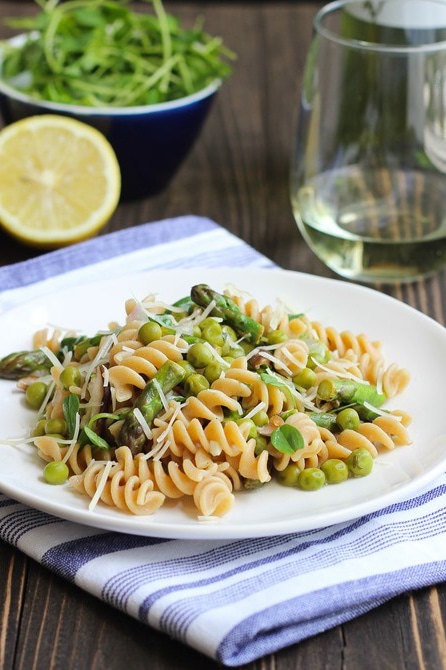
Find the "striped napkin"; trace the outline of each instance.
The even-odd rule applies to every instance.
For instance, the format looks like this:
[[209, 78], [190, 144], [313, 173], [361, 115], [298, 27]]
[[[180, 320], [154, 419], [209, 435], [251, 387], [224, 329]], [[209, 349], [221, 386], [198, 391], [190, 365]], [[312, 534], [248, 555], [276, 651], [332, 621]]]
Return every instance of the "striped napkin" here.
[[[360, 615], [403, 592], [446, 580], [446, 476], [441, 477], [418, 495], [357, 520], [322, 529], [274, 537], [232, 541], [170, 540], [135, 536], [103, 531], [61, 520], [29, 508], [0, 494], [0, 537], [50, 569], [123, 612], [179, 640], [227, 666], [242, 665]], [[129, 266], [135, 271], [159, 268], [238, 266], [273, 267], [271, 262], [212, 221], [196, 217], [180, 217], [121, 231], [0, 269], [0, 312], [46, 292], [104, 277], [104, 272], [115, 275], [127, 274]]]

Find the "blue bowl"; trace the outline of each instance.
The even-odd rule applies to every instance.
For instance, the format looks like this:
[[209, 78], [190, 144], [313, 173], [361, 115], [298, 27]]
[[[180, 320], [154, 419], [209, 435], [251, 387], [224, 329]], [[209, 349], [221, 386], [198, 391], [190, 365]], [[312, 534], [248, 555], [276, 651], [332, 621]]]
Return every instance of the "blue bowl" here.
[[55, 103], [37, 100], [12, 88], [0, 80], [0, 112], [6, 125], [23, 118], [40, 114], [56, 114], [68, 116], [93, 126], [103, 133], [114, 149], [120, 165], [122, 181], [121, 200], [132, 200], [152, 196], [166, 188], [191, 149], [200, 131], [221, 83], [217, 81], [198, 92], [178, 100], [152, 105], [120, 108], [112, 107], [97, 108]]

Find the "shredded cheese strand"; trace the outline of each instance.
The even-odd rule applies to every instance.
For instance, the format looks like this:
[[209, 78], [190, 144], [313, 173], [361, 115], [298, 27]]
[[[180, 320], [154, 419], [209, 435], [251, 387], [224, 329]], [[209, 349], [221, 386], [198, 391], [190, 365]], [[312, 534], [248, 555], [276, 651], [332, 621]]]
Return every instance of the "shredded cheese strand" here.
[[145, 435], [148, 440], [151, 440], [153, 436], [150, 428], [140, 409], [138, 408], [134, 408], [133, 413], [138, 422], [141, 426]]
[[49, 348], [48, 346], [43, 346], [39, 348], [47, 357], [57, 369], [61, 370], [63, 369], [63, 365], [56, 356]]
[[250, 410], [244, 417], [244, 419], [249, 419], [253, 416], [254, 416], [259, 412], [263, 410], [267, 407], [266, 403], [264, 401], [260, 401], [257, 405]]
[[88, 508], [90, 512], [94, 510], [101, 496], [107, 482], [108, 476], [114, 464], [114, 461], [108, 461], [105, 466], [100, 479], [96, 490], [94, 495], [89, 504]]

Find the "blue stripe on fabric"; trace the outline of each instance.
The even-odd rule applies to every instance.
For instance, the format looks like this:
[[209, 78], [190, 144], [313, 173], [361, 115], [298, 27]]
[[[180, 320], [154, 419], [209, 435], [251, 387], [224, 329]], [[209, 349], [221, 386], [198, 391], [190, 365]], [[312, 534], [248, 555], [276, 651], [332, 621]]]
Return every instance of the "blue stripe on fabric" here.
[[[211, 542], [197, 543], [197, 553], [189, 556], [182, 556], [153, 563], [148, 562], [125, 571], [118, 573], [105, 584], [101, 596], [110, 604], [121, 609], [125, 609], [127, 600], [133, 591], [142, 586], [166, 577], [190, 574], [205, 569], [210, 566], [214, 568], [247, 555], [251, 555], [277, 545], [289, 542], [288, 536], [268, 538], [254, 538], [245, 543], [240, 541], [220, 543]], [[209, 550], [203, 551], [203, 547], [209, 547]]]
[[16, 546], [21, 537], [31, 530], [56, 523], [61, 523], [60, 519], [49, 515], [43, 512], [29, 508], [22, 508], [7, 515], [0, 520], [0, 535], [2, 539], [14, 546]]
[[10, 506], [14, 506], [18, 504], [17, 501], [14, 500], [0, 494], [0, 508], [8, 507]]
[[416, 565], [396, 571], [341, 583], [341, 585], [313, 591], [310, 597], [303, 595], [264, 609], [234, 626], [221, 642], [217, 650], [217, 657], [219, 661], [229, 666], [241, 665], [317, 634], [332, 627], [346, 622], [373, 609], [405, 591], [429, 586], [446, 578], [446, 566], [444, 562], [438, 561], [428, 564]]
[[40, 256], [0, 268], [0, 285], [2, 291], [32, 284], [36, 282], [105, 260], [145, 247], [149, 247], [167, 243], [219, 228], [215, 222], [205, 217], [185, 216], [148, 223], [117, 231], [57, 250], [46, 253]]
[[[375, 551], [400, 543], [405, 540], [412, 539], [416, 529], [418, 540], [428, 537], [434, 537], [446, 532], [446, 525], [443, 512], [440, 510], [435, 513], [418, 519], [414, 522], [402, 521], [375, 529], [369, 534], [355, 539], [347, 544], [338, 544], [335, 548], [329, 544], [316, 553], [298, 556], [302, 551], [299, 545], [275, 556], [268, 561], [261, 561], [265, 565], [271, 564], [271, 568], [261, 573], [257, 572], [248, 578], [231, 585], [222, 585], [220, 590], [214, 590], [211, 597], [212, 609], [233, 603], [262, 590], [262, 585], [266, 583], [268, 587], [308, 573], [327, 568], [341, 561], [372, 555]], [[160, 629], [179, 639], [184, 639], [191, 623], [198, 616], [209, 609], [210, 593], [200, 594], [195, 593], [182, 600], [176, 599], [175, 603], [166, 607], [159, 621]], [[178, 587], [168, 587], [153, 595], [159, 598], [175, 591], [218, 584], [222, 577], [202, 580], [191, 585], [183, 584]], [[255, 562], [250, 568], [260, 565]], [[280, 559], [281, 565], [276, 564]], [[236, 575], [241, 571], [234, 571]]]
[[[119, 572], [104, 585], [102, 596], [109, 604], [122, 609], [126, 609], [126, 602], [135, 590], [153, 581], [170, 576], [191, 574], [203, 570], [209, 565], [215, 567], [222, 566], [237, 559], [274, 549], [294, 541], [299, 544], [294, 551], [303, 552], [315, 546], [328, 544], [352, 532], [365, 525], [371, 520], [403, 510], [414, 509], [446, 493], [446, 486], [442, 485], [424, 494], [403, 503], [397, 503], [371, 515], [362, 518], [346, 526], [336, 526], [326, 529], [290, 535], [267, 538], [258, 538], [226, 544], [217, 547], [212, 543], [210, 550], [198, 553], [191, 556], [171, 559], [155, 564], [148, 563], [131, 569]], [[141, 604], [139, 618], [146, 620], [148, 612], [157, 598], [165, 594], [165, 590], [151, 595]], [[264, 558], [237, 567], [236, 571], [240, 573], [261, 565], [269, 563], [278, 557], [269, 555]], [[231, 568], [213, 579], [217, 581], [224, 579], [234, 573]], [[177, 586], [171, 589], [190, 588], [194, 583], [185, 583], [183, 587]], [[333, 550], [336, 558], [336, 545]]]
[[110, 532], [64, 542], [46, 551], [41, 560], [42, 565], [53, 570], [66, 579], [73, 582], [79, 569], [89, 562], [100, 557], [106, 558], [116, 552], [143, 547], [149, 547], [171, 541], [160, 538], [154, 538]]

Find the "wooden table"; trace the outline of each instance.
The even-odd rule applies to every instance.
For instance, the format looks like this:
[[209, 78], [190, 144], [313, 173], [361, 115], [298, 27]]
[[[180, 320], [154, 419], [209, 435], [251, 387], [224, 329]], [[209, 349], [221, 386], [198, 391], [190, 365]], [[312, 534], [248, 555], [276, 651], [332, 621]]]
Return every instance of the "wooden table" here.
[[[209, 32], [219, 34], [239, 55], [233, 78], [225, 85], [207, 123], [202, 136], [168, 190], [154, 198], [120, 205], [104, 233], [149, 221], [188, 213], [209, 216], [285, 268], [330, 277], [331, 273], [312, 255], [298, 232], [291, 213], [288, 192], [289, 155], [305, 55], [311, 35], [311, 21], [320, 3], [271, 1], [267, 2], [166, 2], [166, 6], [188, 22], [201, 12]], [[172, 670], [185, 667], [214, 668], [217, 664], [105, 605], [51, 573], [6, 544], [0, 543], [0, 667], [4, 670], [57, 670], [94, 668]], [[245, 667], [254, 670], [303, 668], [307, 669], [388, 670], [424, 668], [431, 670], [446, 668], [446, 584], [399, 597], [350, 622]], [[432, 279], [387, 291], [444, 324], [446, 304], [446, 278], [444, 272]], [[4, 264], [32, 257], [36, 253], [0, 233], [0, 262]], [[32, 2], [0, 2], [0, 17], [36, 10]], [[3, 25], [0, 36], [12, 34]]]

